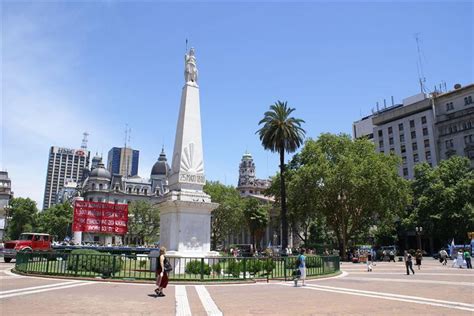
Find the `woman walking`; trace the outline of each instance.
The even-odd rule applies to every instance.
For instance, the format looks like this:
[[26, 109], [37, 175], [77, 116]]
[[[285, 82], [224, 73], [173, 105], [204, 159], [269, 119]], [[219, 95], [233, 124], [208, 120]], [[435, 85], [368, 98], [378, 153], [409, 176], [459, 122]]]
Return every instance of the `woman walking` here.
[[411, 274], [409, 272], [411, 269], [412, 274], [415, 274], [415, 271], [413, 270], [412, 263], [412, 255], [406, 251], [405, 252], [405, 259], [406, 269], [407, 275]]
[[302, 286], [305, 286], [306, 272], [306, 262], [305, 264], [306, 256], [304, 255], [305, 253], [305, 249], [301, 247], [300, 254], [297, 258], [296, 263], [299, 272], [294, 280], [295, 286], [296, 288], [297, 286], [298, 282], [298, 278], [302, 280]]
[[421, 266], [422, 257], [422, 253], [420, 249], [417, 249], [416, 254], [415, 252], [415, 257], [416, 265], [418, 266], [418, 270], [420, 270]]
[[158, 297], [164, 297], [163, 289], [167, 287], [168, 281], [168, 272], [171, 271], [170, 268], [171, 267], [168, 260], [165, 256], [166, 252], [166, 248], [161, 246], [160, 250], [160, 254], [158, 259], [157, 276], [156, 284], [158, 288], [154, 290]]

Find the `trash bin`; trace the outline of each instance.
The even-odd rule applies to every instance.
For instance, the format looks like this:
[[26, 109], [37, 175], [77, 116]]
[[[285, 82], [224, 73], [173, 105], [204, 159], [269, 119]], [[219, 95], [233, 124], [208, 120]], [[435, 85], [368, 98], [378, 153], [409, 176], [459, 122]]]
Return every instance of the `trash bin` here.
[[149, 254], [148, 256], [150, 260], [150, 270], [151, 272], [155, 272], [157, 269], [158, 263], [158, 259], [160, 255], [160, 251], [158, 250], [152, 250]]

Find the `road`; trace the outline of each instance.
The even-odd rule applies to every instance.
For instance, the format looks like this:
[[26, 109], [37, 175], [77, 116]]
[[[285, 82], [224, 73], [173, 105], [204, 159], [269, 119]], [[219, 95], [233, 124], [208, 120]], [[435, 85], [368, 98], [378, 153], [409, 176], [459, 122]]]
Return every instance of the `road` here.
[[165, 292], [166, 297], [156, 297], [153, 292], [154, 286], [150, 284], [135, 284], [70, 280], [20, 276], [10, 273], [13, 264], [0, 263], [0, 304], [1, 315], [61, 315], [65, 314], [84, 315], [266, 315], [407, 315], [474, 315], [474, 270], [457, 269], [442, 265], [430, 258], [423, 260], [422, 270], [417, 270], [415, 275], [406, 275], [403, 263], [378, 263], [372, 272], [367, 272], [363, 264], [343, 263], [341, 267], [344, 272], [341, 276], [327, 279], [309, 280], [306, 286], [295, 288], [291, 282], [279, 282], [248, 284], [206, 285], [182, 285], [170, 284]]

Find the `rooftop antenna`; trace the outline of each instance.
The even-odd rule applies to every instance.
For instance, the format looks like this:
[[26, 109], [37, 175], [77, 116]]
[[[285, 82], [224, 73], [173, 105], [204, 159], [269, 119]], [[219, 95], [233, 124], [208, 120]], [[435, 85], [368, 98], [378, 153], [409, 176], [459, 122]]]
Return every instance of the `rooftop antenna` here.
[[125, 132], [124, 143], [124, 147], [127, 148], [127, 145], [131, 144], [130, 143], [131, 128], [128, 127], [128, 124], [126, 124]]
[[188, 40], [186, 37], [185, 44], [185, 50], [187, 54], [188, 51]]
[[89, 134], [86, 130], [83, 134], [82, 144], [81, 145], [81, 149], [87, 150], [87, 145], [88, 139], [86, 138], [90, 135]]
[[425, 85], [426, 79], [424, 75], [422, 60], [421, 55], [422, 57], [422, 52], [420, 46], [420, 42], [419, 33], [415, 33], [415, 37], [417, 48], [417, 53], [418, 57], [417, 62], [417, 68], [421, 93], [425, 93]]

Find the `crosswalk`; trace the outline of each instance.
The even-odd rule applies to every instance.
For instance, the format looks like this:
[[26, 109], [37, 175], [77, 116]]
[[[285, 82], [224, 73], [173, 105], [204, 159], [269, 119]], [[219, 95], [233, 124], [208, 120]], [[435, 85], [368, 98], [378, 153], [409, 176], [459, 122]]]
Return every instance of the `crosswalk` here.
[[[208, 316], [222, 316], [223, 314], [216, 304], [207, 290], [204, 285], [196, 285], [194, 287], [198, 295], [202, 305]], [[175, 288], [176, 314], [176, 316], [190, 316], [192, 315], [187, 294], [186, 286], [182, 285], [176, 285]]]

